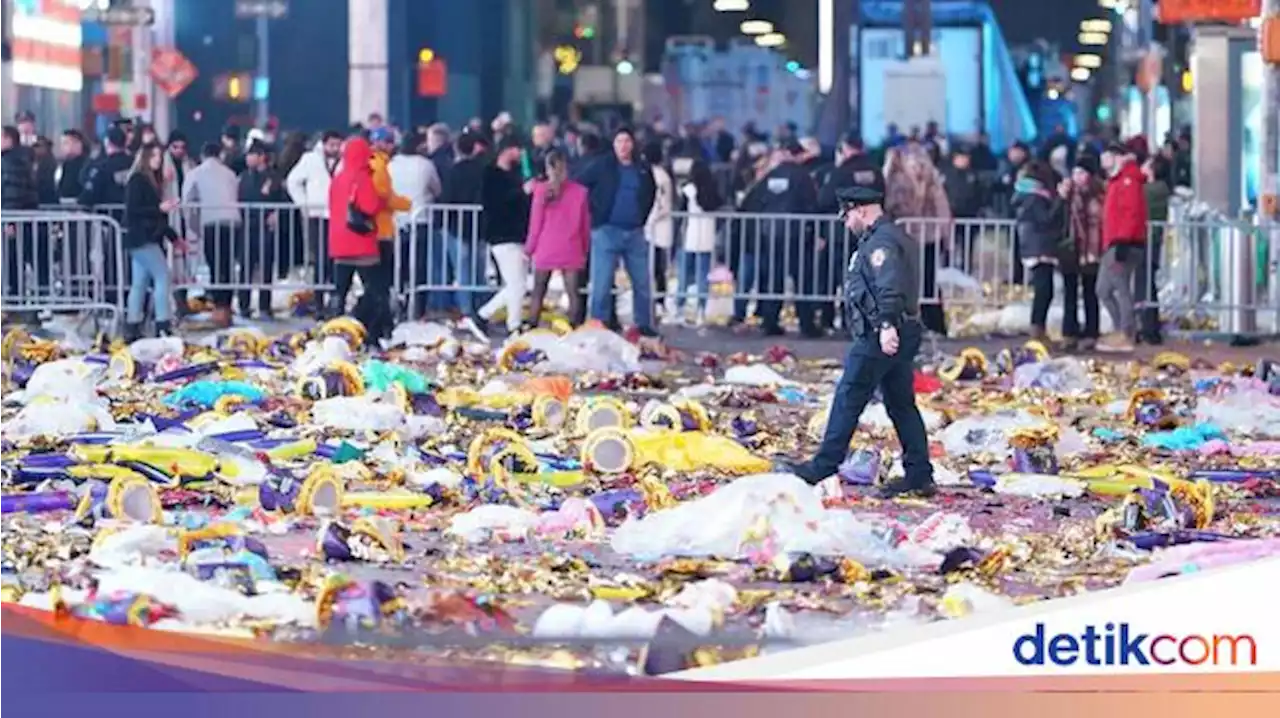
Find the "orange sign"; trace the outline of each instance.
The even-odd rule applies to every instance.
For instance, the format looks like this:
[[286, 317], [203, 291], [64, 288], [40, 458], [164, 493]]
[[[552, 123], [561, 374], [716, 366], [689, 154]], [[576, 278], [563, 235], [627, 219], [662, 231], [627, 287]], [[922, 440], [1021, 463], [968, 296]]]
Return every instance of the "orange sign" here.
[[419, 96], [426, 97], [441, 97], [447, 93], [447, 65], [444, 59], [437, 56], [432, 58], [429, 62], [420, 62], [418, 66], [417, 88]]
[[1280, 65], [1280, 15], [1273, 15], [1264, 21], [1260, 35], [1260, 47], [1264, 62]]
[[152, 54], [150, 73], [158, 87], [171, 98], [178, 96], [197, 78], [198, 72], [196, 68], [181, 52], [174, 48], [154, 48]]
[[1261, 14], [1262, 6], [1261, 0], [1161, 0], [1156, 7], [1159, 21], [1164, 24], [1174, 24], [1204, 22], [1239, 22], [1257, 17]]

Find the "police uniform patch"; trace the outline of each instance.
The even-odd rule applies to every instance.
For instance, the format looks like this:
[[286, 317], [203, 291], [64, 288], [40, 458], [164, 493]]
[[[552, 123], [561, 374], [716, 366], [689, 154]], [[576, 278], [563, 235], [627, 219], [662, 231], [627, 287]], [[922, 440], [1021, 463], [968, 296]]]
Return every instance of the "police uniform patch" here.
[[873, 251], [869, 257], [869, 261], [872, 267], [877, 268], [882, 266], [886, 258], [886, 254], [884, 250], [878, 248]]

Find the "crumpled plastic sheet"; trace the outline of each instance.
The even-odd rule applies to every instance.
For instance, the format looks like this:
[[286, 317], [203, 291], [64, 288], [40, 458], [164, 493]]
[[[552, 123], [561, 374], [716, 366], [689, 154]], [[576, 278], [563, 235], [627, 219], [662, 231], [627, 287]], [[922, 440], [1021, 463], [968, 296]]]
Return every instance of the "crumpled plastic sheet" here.
[[89, 363], [80, 358], [65, 358], [41, 364], [35, 368], [24, 389], [10, 393], [4, 397], [6, 402], [28, 403], [38, 397], [45, 397], [51, 400], [82, 402], [97, 400], [97, 385], [107, 371], [105, 365]]
[[1087, 485], [1082, 481], [1054, 475], [1017, 473], [1007, 473], [997, 477], [994, 491], [999, 494], [1035, 498], [1049, 498], [1054, 497], [1077, 498], [1083, 495]]
[[754, 544], [773, 544], [764, 551], [850, 557], [863, 563], [899, 566], [924, 565], [936, 559], [925, 550], [893, 547], [877, 530], [875, 523], [859, 519], [846, 510], [826, 510], [810, 485], [789, 474], [764, 474], [745, 477], [715, 490], [712, 494], [625, 523], [616, 530], [611, 543], [614, 552], [642, 559], [654, 559], [664, 556], [747, 558]]
[[[1013, 336], [1031, 334], [1031, 307], [1029, 302], [1011, 302], [996, 310], [988, 310], [975, 313], [966, 319], [956, 330], [961, 334], [997, 334]], [[1055, 333], [1062, 324], [1063, 310], [1060, 303], [1054, 303], [1049, 310], [1046, 325], [1051, 333]], [[1102, 312], [1100, 318], [1100, 333], [1107, 334], [1114, 331], [1114, 326], [1107, 312]]]
[[309, 342], [305, 345], [301, 354], [296, 357], [290, 366], [290, 372], [297, 376], [306, 376], [314, 373], [338, 361], [350, 361], [355, 357], [349, 343], [338, 337], [331, 336]]
[[[957, 420], [943, 429], [939, 438], [947, 454], [951, 456], [967, 456], [977, 454], [990, 454], [1003, 459], [1012, 453], [1008, 435], [1012, 430], [1046, 425], [1045, 419], [1023, 410], [1003, 410], [984, 415], [971, 415]], [[1072, 427], [1059, 427], [1059, 437], [1056, 447], [1057, 456], [1062, 457], [1087, 451], [1086, 439]]]
[[353, 397], [340, 396], [327, 398], [314, 403], [311, 410], [311, 420], [315, 424], [326, 428], [351, 432], [380, 431], [390, 431], [402, 428], [406, 421], [406, 414], [402, 407], [388, 397], [367, 394]]
[[731, 366], [726, 370], [722, 379], [722, 383], [762, 387], [773, 387], [792, 386], [798, 384], [794, 380], [788, 379], [767, 365], [761, 364]]
[[393, 330], [389, 343], [389, 347], [418, 347], [433, 348], [453, 339], [453, 332], [447, 327], [437, 322], [406, 322], [397, 325]]
[[530, 332], [518, 338], [535, 351], [542, 352], [546, 357], [533, 368], [539, 373], [568, 374], [587, 372], [603, 372], [622, 373], [637, 372], [642, 369], [640, 349], [622, 337], [603, 328], [586, 326], [561, 336], [550, 332]]
[[1014, 387], [1023, 389], [1037, 388], [1064, 394], [1091, 391], [1095, 385], [1081, 361], [1073, 357], [1061, 357], [1019, 366], [1014, 370], [1013, 381]]
[[468, 543], [483, 543], [493, 540], [518, 541], [529, 537], [540, 520], [538, 514], [529, 510], [511, 506], [491, 504], [481, 504], [453, 517], [446, 532], [447, 535], [454, 536]]
[[1125, 584], [1155, 580], [1169, 576], [1196, 572], [1264, 558], [1280, 556], [1280, 538], [1254, 539], [1207, 543], [1197, 543], [1175, 546], [1159, 550], [1151, 563], [1135, 566], [1125, 578]]
[[1257, 383], [1238, 382], [1236, 390], [1217, 397], [1201, 397], [1197, 403], [1193, 416], [1197, 422], [1230, 428], [1238, 433], [1250, 435], [1256, 438], [1280, 438], [1280, 398], [1269, 394]]
[[640, 463], [654, 463], [666, 469], [689, 472], [708, 469], [717, 469], [737, 474], [767, 471], [771, 461], [755, 455], [731, 438], [717, 434], [701, 432], [638, 431], [629, 434]]
[[167, 357], [174, 356], [182, 356], [185, 346], [183, 338], [176, 337], [156, 337], [139, 339], [130, 344], [129, 349], [130, 355], [136, 362], [154, 364]]
[[[738, 590], [723, 580], [711, 578], [685, 585], [681, 592], [669, 599], [663, 608], [651, 610], [635, 605], [615, 614], [611, 605], [604, 600], [596, 600], [586, 606], [563, 603], [552, 605], [541, 613], [535, 623], [533, 633], [535, 637], [553, 639], [627, 639], [642, 640], [652, 638], [664, 616], [674, 621], [695, 635], [706, 636], [714, 629], [718, 616], [729, 610], [738, 601]], [[784, 617], [773, 615], [774, 634], [788, 630], [778, 626]]]
[[41, 437], [56, 437], [92, 431], [107, 431], [115, 428], [116, 423], [110, 413], [108, 403], [104, 400], [41, 395], [28, 400], [26, 406], [10, 421], [4, 427], [5, 438], [13, 440], [20, 440]]

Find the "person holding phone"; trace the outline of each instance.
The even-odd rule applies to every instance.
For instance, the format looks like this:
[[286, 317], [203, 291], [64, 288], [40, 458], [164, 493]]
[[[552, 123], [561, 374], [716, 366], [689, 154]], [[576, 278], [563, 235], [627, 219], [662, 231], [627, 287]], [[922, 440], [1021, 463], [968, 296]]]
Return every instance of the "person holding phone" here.
[[176, 242], [178, 238], [169, 223], [167, 215], [179, 206], [177, 198], [162, 199], [163, 148], [158, 144], [151, 143], [141, 147], [136, 156], [125, 185], [124, 244], [130, 260], [131, 282], [127, 298], [125, 340], [131, 342], [141, 337], [146, 292], [150, 289], [153, 299], [156, 333], [160, 336], [171, 335], [171, 287], [168, 261], [163, 244], [166, 240]]

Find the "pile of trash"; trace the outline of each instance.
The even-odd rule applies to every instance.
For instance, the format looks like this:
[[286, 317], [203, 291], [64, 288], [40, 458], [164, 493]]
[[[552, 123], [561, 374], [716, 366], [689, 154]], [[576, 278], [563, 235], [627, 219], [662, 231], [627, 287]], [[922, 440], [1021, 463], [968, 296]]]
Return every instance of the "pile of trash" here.
[[13, 329], [3, 339], [3, 601], [77, 620], [293, 642], [397, 636], [392, 650], [440, 651], [566, 667], [658, 673], [909, 622], [947, 620], [1062, 594], [1256, 558], [1273, 551], [1280, 525], [1280, 375], [1275, 366], [1207, 367], [1171, 353], [1141, 367], [1090, 363], [1031, 343], [989, 357], [970, 349], [922, 372], [917, 382], [942, 492], [934, 500], [879, 501], [860, 489], [902, 474], [900, 451], [882, 404], [869, 406], [840, 475], [846, 495], [824, 498], [795, 476], [773, 473], [774, 457], [808, 455], [822, 435], [838, 365], [800, 361], [779, 346], [760, 356], [683, 355], [599, 328], [525, 333], [496, 348], [440, 323], [403, 323], [381, 351], [368, 352], [362, 325], [342, 317], [301, 333], [221, 332], [196, 343], [173, 337], [118, 343], [44, 339]]

